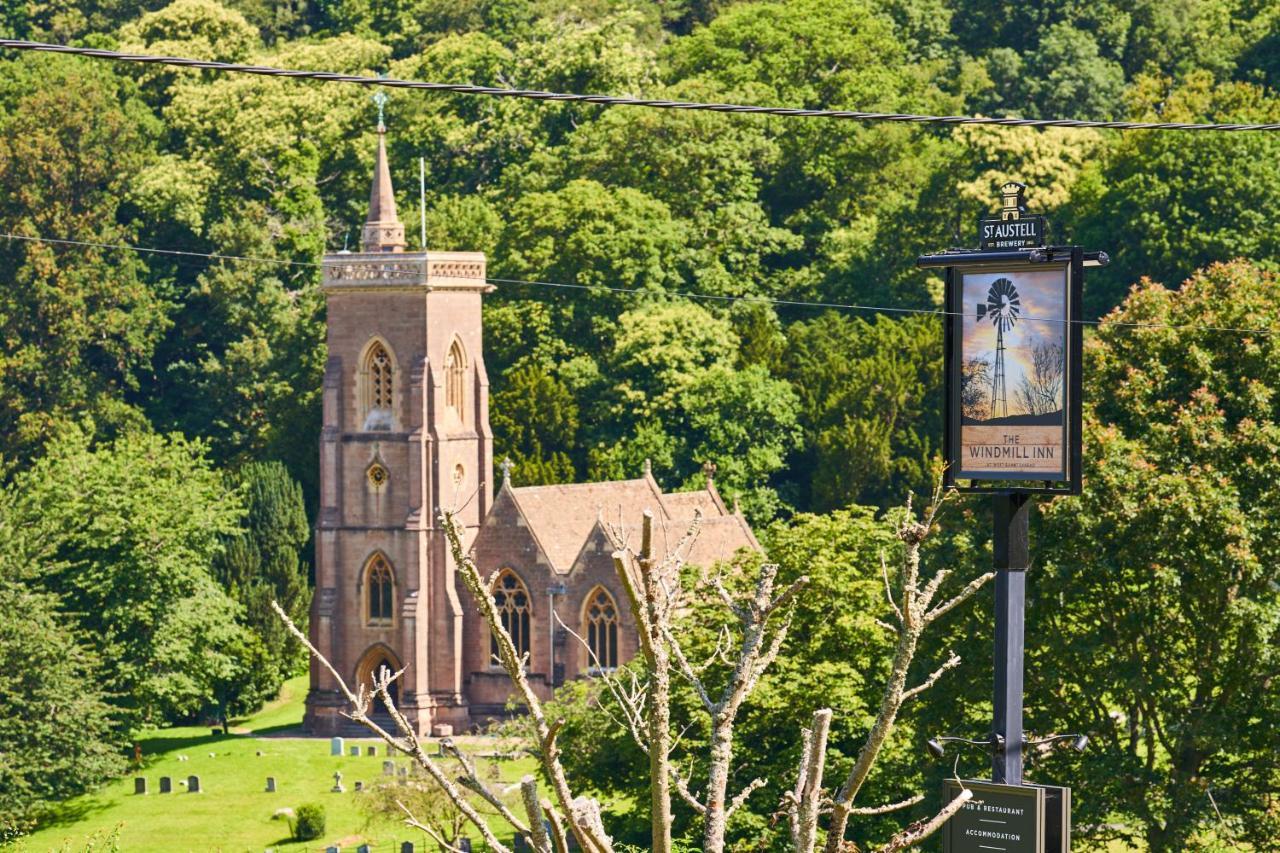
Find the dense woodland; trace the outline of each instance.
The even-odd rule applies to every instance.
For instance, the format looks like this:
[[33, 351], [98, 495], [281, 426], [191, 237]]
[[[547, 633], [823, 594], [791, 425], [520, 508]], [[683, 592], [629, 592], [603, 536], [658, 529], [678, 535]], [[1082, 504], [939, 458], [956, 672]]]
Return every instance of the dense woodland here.
[[[385, 107], [401, 218], [417, 219], [417, 157], [426, 157], [428, 248], [485, 251], [498, 286], [485, 305], [486, 353], [497, 458], [512, 457], [517, 484], [637, 476], [647, 458], [664, 488], [699, 484], [701, 463], [714, 460], [721, 491], [740, 502], [785, 576], [814, 578], [785, 651], [743, 719], [744, 775], [771, 778], [729, 829], [745, 850], [769, 845], [780, 787], [796, 757], [796, 733], [819, 701], [838, 709], [831, 760], [854, 751], [870, 720], [890, 646], [873, 619], [882, 608], [878, 551], [896, 547], [884, 516], [909, 491], [927, 491], [941, 436], [941, 281], [912, 263], [923, 252], [973, 243], [975, 225], [1007, 178], [1029, 184], [1028, 204], [1050, 216], [1054, 239], [1109, 251], [1115, 262], [1088, 275], [1086, 379], [1086, 494], [1044, 504], [1034, 523], [1036, 566], [1029, 584], [1027, 726], [1040, 733], [1088, 730], [1095, 744], [1083, 757], [1045, 756], [1029, 775], [1075, 786], [1077, 834], [1097, 846], [1113, 838], [1159, 850], [1266, 848], [1280, 835], [1280, 647], [1280, 336], [1280, 242], [1280, 135], [898, 125], [722, 115], [394, 91]], [[124, 770], [131, 731], [168, 720], [223, 719], [257, 705], [304, 663], [268, 610], [273, 597], [305, 623], [325, 343], [319, 256], [354, 243], [365, 214], [376, 116], [365, 88], [11, 53], [0, 61], [0, 838], [28, 830], [50, 804]], [[1272, 0], [1063, 0], [1001, 4], [961, 0], [797, 0], [793, 2], [472, 0], [0, 1], [4, 36], [300, 68], [539, 89], [873, 111], [1179, 121], [1280, 122], [1280, 5]], [[931, 734], [983, 735], [989, 710], [990, 617], [981, 603], [956, 612], [920, 654], [924, 672], [954, 648], [965, 662], [911, 711], [873, 783], [885, 801], [937, 788], [944, 773], [918, 747]], [[625, 804], [636, 798], [635, 756], [580, 682], [563, 695], [576, 759]], [[989, 562], [986, 506], [957, 501], [927, 559], [977, 567]], [[883, 838], [919, 811], [864, 822], [865, 842]], [[193, 255], [122, 251], [117, 244], [180, 250]], [[968, 755], [960, 772], [984, 774], [982, 755]]]

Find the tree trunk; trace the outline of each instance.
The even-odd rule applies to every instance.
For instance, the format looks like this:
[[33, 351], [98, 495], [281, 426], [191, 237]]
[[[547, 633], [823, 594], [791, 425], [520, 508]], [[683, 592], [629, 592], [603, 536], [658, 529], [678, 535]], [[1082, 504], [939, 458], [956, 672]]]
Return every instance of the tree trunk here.
[[651, 849], [657, 853], [670, 853], [672, 845], [672, 821], [669, 765], [671, 744], [670, 731], [670, 668], [668, 652], [660, 636], [653, 645], [653, 670], [651, 677], [649, 700], [649, 748], [651, 791], [651, 820], [652, 830]]
[[733, 743], [733, 718], [726, 712], [721, 712], [723, 716], [713, 720], [712, 741], [710, 751], [709, 774], [705, 804], [706, 808], [703, 849], [704, 853], [723, 853], [727, 821], [727, 809], [726, 796]]

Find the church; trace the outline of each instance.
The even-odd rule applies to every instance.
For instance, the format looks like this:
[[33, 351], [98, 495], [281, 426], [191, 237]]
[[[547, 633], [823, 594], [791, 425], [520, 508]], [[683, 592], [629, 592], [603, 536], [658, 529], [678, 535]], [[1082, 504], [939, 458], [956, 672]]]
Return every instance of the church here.
[[[665, 494], [647, 469], [631, 480], [520, 487], [508, 464], [495, 485], [481, 316], [484, 295], [495, 290], [486, 280], [486, 257], [478, 252], [406, 252], [405, 230], [397, 215], [385, 144], [385, 129], [380, 121], [368, 217], [362, 232], [361, 252], [328, 253], [323, 260], [328, 352], [323, 384], [323, 422], [320, 438], [320, 503], [315, 532], [315, 588], [310, 621], [310, 639], [351, 685], [368, 684], [380, 666], [404, 670], [392, 698], [421, 734], [441, 736], [468, 730], [503, 714], [512, 686], [493, 656], [492, 638], [454, 567], [437, 515], [438, 507], [457, 509], [472, 556], [483, 577], [493, 577], [493, 599], [517, 648], [529, 654], [529, 681], [546, 698], [564, 681], [627, 662], [637, 651], [636, 625], [615, 572], [599, 516], [636, 526], [646, 508], [678, 537], [700, 509], [704, 521], [687, 561], [705, 567], [759, 545], [743, 516], [720, 499], [709, 466], [703, 490]], [[304, 726], [315, 735], [351, 732], [344, 699], [329, 673], [312, 660]]]

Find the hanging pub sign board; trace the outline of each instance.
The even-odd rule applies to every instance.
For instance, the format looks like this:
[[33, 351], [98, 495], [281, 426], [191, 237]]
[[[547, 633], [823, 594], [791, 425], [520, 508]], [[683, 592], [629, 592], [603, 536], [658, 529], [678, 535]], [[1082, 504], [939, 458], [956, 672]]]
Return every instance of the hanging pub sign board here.
[[1027, 214], [1023, 199], [1024, 185], [1010, 182], [1001, 188], [1005, 204], [998, 217], [979, 221], [980, 250], [951, 250], [917, 259], [920, 267], [945, 267], [945, 411], [946, 485], [964, 491], [1079, 493], [1081, 464], [1081, 301], [1084, 267], [1106, 264], [1104, 252], [1085, 253], [1079, 246], [1045, 246], [1048, 226], [1043, 217]]

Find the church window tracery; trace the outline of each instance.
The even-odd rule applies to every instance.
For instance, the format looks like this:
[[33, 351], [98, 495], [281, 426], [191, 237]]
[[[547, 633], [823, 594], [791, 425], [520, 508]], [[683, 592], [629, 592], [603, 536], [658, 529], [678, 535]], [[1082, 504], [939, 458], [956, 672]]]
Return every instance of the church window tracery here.
[[445, 387], [446, 405], [460, 417], [462, 416], [464, 403], [466, 360], [460, 342], [455, 339], [450, 346], [445, 363]]
[[610, 593], [603, 586], [597, 586], [588, 595], [584, 603], [583, 620], [583, 632], [591, 653], [587, 662], [589, 671], [613, 670], [618, 666], [618, 619], [616, 603]]
[[366, 583], [368, 607], [368, 622], [372, 625], [386, 625], [392, 623], [394, 596], [394, 574], [387, 560], [380, 554], [375, 554], [369, 561], [366, 571]]
[[[503, 569], [494, 585], [493, 600], [503, 628], [509, 635], [518, 655], [528, 655], [531, 650], [531, 600], [527, 589], [519, 577], [511, 569]], [[499, 663], [498, 645], [496, 637], [491, 636], [491, 663]]]
[[375, 341], [369, 348], [364, 361], [364, 388], [365, 428], [370, 430], [391, 429], [391, 415], [393, 407], [393, 379], [394, 367], [390, 354], [385, 346], [379, 341]]

